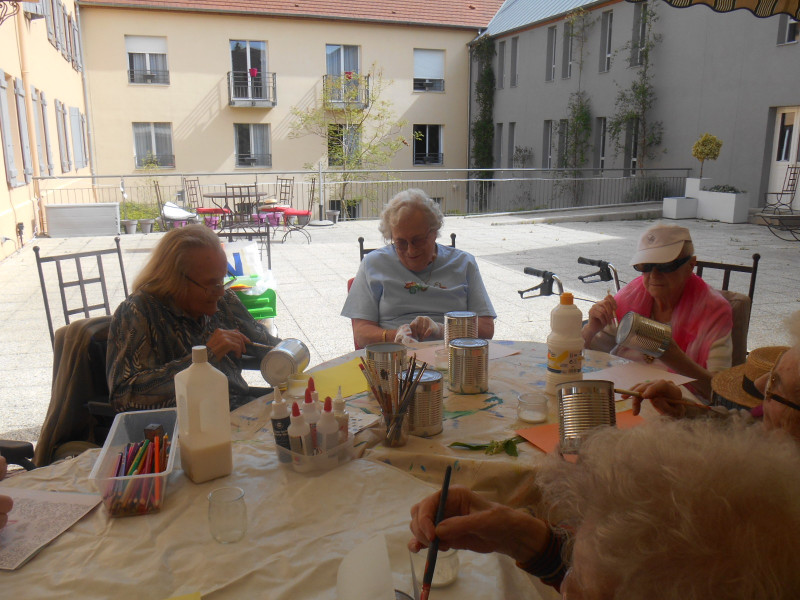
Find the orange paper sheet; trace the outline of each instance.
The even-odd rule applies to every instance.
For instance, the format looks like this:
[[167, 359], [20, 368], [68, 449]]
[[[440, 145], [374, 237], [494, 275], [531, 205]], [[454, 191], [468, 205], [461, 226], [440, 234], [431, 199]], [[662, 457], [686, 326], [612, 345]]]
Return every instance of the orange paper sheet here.
[[[554, 423], [518, 430], [515, 432], [545, 453], [552, 453], [558, 444], [559, 440], [559, 427], [558, 423]], [[634, 416], [631, 410], [627, 410], [616, 413], [616, 417], [617, 427], [621, 429], [629, 428], [640, 424], [645, 420], [640, 416]]]
[[314, 379], [315, 387], [321, 401], [327, 396], [335, 397], [339, 386], [342, 386], [342, 394], [344, 398], [368, 390], [366, 379], [359, 368], [360, 360], [356, 358], [345, 363], [309, 373]]

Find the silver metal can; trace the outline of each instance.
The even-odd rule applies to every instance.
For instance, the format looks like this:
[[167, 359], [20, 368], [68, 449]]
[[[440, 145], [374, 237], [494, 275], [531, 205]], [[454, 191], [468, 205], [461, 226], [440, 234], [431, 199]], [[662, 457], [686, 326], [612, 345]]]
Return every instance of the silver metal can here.
[[[443, 429], [443, 379], [442, 374], [436, 371], [426, 369], [422, 374], [415, 390], [413, 399], [409, 407], [409, 433], [421, 437], [429, 437], [440, 433]], [[400, 383], [404, 383], [408, 372], [404, 371], [398, 375]], [[419, 374], [420, 369], [415, 369], [414, 374], [410, 376], [412, 383]]]
[[488, 391], [488, 351], [489, 345], [487, 340], [474, 338], [458, 338], [451, 341], [449, 345], [449, 370], [450, 376], [448, 386], [449, 390], [461, 394], [473, 394], [484, 393]]
[[298, 339], [286, 338], [279, 343], [262, 358], [260, 365], [260, 370], [263, 378], [274, 387], [285, 388], [290, 375], [302, 372], [308, 366], [310, 359], [310, 353], [306, 345]]
[[449, 343], [454, 339], [461, 338], [478, 338], [478, 318], [476, 312], [466, 311], [453, 311], [444, 314], [444, 341], [445, 347], [449, 347]]
[[590, 430], [602, 426], [616, 426], [614, 394], [614, 383], [606, 380], [584, 380], [564, 383], [557, 385], [557, 392], [559, 412], [559, 426], [560, 450], [562, 454], [572, 454], [577, 453], [584, 438]]
[[661, 357], [668, 348], [671, 340], [671, 329], [670, 325], [659, 322], [631, 311], [625, 314], [621, 320], [617, 330], [616, 341], [618, 345], [640, 351], [649, 356], [656, 358]]
[[388, 342], [381, 342], [367, 345], [365, 349], [365, 358], [368, 365], [378, 379], [377, 383], [380, 387], [382, 393], [387, 394], [392, 398], [397, 398], [398, 388], [398, 382], [397, 375], [402, 372], [407, 358], [407, 349], [403, 344]]

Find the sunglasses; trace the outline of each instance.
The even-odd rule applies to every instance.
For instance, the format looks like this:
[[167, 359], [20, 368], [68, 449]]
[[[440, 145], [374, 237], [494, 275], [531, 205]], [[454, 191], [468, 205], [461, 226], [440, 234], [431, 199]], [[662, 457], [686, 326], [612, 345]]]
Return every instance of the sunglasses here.
[[688, 262], [692, 257], [692, 255], [679, 258], [667, 263], [643, 263], [632, 266], [636, 271], [644, 273], [649, 273], [655, 269], [661, 273], [672, 273]]
[[779, 362], [783, 355], [783, 352], [775, 362], [771, 371], [765, 387], [764, 397], [765, 401], [768, 398], [792, 409], [800, 411], [800, 405], [784, 398], [776, 394], [772, 393], [772, 388], [776, 379], [775, 370]]

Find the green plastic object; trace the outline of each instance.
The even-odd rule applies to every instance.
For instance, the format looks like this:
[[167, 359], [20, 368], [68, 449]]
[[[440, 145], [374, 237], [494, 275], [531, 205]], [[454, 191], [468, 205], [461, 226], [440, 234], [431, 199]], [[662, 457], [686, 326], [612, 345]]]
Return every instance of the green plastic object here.
[[[259, 320], [269, 318], [274, 318], [276, 315], [276, 292], [272, 289], [268, 289], [260, 295], [247, 294], [245, 291], [236, 290], [236, 293], [242, 303], [254, 319]], [[236, 282], [249, 283], [254, 285], [259, 276], [250, 276], [248, 277], [238, 277]]]

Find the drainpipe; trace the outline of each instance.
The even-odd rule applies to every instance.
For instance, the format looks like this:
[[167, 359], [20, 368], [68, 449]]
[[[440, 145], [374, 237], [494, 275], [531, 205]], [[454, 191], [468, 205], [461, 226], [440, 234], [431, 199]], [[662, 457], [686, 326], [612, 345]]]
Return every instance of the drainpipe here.
[[95, 161], [95, 146], [93, 136], [93, 120], [91, 117], [90, 105], [86, 75], [86, 66], [84, 60], [84, 56], [82, 36], [82, 28], [79, 7], [77, 1], [75, 4], [75, 15], [78, 32], [78, 49], [81, 68], [81, 74], [84, 102], [84, 106], [86, 113], [87, 143], [89, 155], [89, 160], [90, 172], [92, 176], [92, 182], [93, 188], [97, 183], [95, 179], [96, 174]]
[[[28, 35], [27, 24], [22, 6], [21, 5], [15, 17], [16, 21], [19, 60], [24, 96], [25, 108], [28, 116], [27, 125], [33, 176], [37, 177], [41, 175], [37, 145], [37, 134], [35, 125], [34, 110], [32, 98], [32, 88], [28, 64]], [[43, 223], [41, 213], [38, 209], [37, 199], [38, 195], [38, 182], [34, 180], [33, 193], [30, 197], [33, 210], [34, 222], [38, 226], [34, 234], [42, 230]], [[22, 235], [19, 229], [17, 234]], [[22, 246], [22, 238], [19, 242]]]

